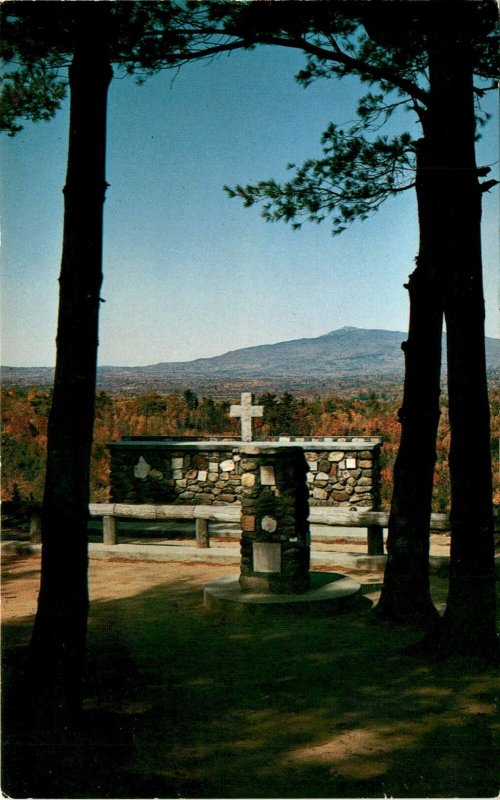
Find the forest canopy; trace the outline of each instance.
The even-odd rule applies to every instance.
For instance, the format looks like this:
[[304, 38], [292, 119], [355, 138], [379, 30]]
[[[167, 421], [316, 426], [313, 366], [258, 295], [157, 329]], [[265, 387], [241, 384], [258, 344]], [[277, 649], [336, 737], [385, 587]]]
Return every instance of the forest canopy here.
[[[292, 434], [305, 436], [362, 435], [382, 437], [382, 508], [388, 511], [392, 488], [392, 469], [399, 441], [400, 429], [396, 415], [399, 402], [398, 386], [380, 388], [362, 387], [320, 397], [299, 397], [290, 393], [275, 394], [267, 392], [257, 397], [258, 402], [264, 405], [264, 417], [255, 421], [255, 438], [264, 439], [268, 436]], [[228, 416], [230, 401], [199, 396], [189, 388], [181, 394], [166, 394], [150, 393], [134, 397], [114, 396], [101, 391], [97, 393], [91, 472], [91, 498], [93, 502], [107, 502], [109, 490], [109, 456], [107, 445], [128, 435], [192, 435], [201, 437], [211, 435], [239, 435], [239, 422]], [[14, 493], [22, 500], [41, 501], [44, 478], [47, 420], [51, 397], [50, 391], [38, 388], [12, 389], [2, 391], [2, 443], [4, 459], [3, 500], [11, 500]], [[450, 437], [446, 401], [444, 397], [437, 445], [438, 453], [433, 495], [433, 509], [436, 513], [449, 511], [450, 493], [447, 457]], [[500, 467], [497, 443], [500, 430], [500, 388], [492, 388], [490, 392], [492, 421], [491, 449], [494, 466], [494, 502], [500, 506]]]

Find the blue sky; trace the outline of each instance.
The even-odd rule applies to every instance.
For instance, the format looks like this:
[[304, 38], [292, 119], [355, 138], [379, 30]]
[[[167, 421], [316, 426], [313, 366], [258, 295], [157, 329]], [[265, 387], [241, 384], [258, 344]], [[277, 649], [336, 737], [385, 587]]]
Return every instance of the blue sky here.
[[[109, 106], [107, 179], [110, 185], [105, 206], [104, 279], [102, 294], [99, 364], [134, 365], [208, 357], [242, 347], [320, 335], [345, 325], [405, 331], [408, 317], [407, 293], [402, 287], [413, 267], [418, 244], [415, 201], [412, 191], [390, 201], [374, 216], [333, 238], [328, 225], [305, 225], [297, 233], [283, 223], [265, 224], [258, 208], [244, 209], [238, 199], [228, 199], [221, 186], [286, 176], [286, 164], [320, 154], [320, 135], [331, 120], [341, 123], [352, 119], [359, 84], [354, 80], [317, 82], [305, 90], [295, 83], [294, 74], [304, 61], [302, 54], [265, 47], [183, 67], [178, 73], [164, 72], [138, 87], [132, 78], [114, 78], [110, 89]], [[66, 104], [51, 123], [28, 124], [16, 138], [2, 140], [2, 364], [21, 366], [52, 365], [54, 361], [63, 206], [62, 199], [66, 163], [68, 110]], [[498, 317], [498, 193], [492, 192], [484, 197], [483, 240], [488, 336], [500, 336]], [[479, 164], [497, 160], [498, 120], [492, 121], [478, 146]], [[418, 129], [408, 115], [407, 128], [417, 136]], [[493, 97], [487, 102], [493, 112], [497, 109]]]

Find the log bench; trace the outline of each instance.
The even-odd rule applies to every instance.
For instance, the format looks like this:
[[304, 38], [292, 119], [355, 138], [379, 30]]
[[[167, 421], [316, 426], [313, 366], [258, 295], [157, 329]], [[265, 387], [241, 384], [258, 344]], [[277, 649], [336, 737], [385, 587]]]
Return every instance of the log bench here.
[[[214, 522], [223, 523], [240, 522], [241, 509], [239, 504], [223, 506], [193, 505], [157, 505], [149, 504], [133, 505], [117, 503], [113, 504], [89, 504], [89, 513], [91, 517], [102, 517], [103, 525], [103, 544], [115, 545], [117, 541], [117, 519], [130, 519], [160, 521], [171, 520], [194, 520], [197, 547], [207, 549], [210, 545], [209, 523]], [[367, 528], [368, 537], [368, 555], [380, 555], [384, 554], [383, 529], [388, 527], [389, 516], [388, 512], [372, 511], [353, 511], [349, 509], [330, 507], [310, 507], [309, 523], [335, 527]], [[433, 513], [430, 520], [430, 528], [432, 532], [443, 533], [450, 530], [449, 516], [445, 514]], [[40, 542], [40, 515], [37, 511], [31, 516], [30, 542]], [[495, 513], [495, 530], [500, 531], [500, 515]]]

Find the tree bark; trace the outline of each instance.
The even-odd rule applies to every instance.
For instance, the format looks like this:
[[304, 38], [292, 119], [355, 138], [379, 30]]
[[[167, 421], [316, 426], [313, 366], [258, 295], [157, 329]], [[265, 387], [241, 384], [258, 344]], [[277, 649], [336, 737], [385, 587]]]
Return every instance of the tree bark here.
[[[460, 652], [489, 656], [498, 649], [495, 627], [495, 584], [490, 437], [484, 337], [484, 304], [480, 232], [481, 212], [481, 190], [475, 158], [475, 125], [472, 60], [469, 39], [476, 23], [473, 4], [457, 3], [452, 14], [449, 7], [433, 14], [427, 34], [430, 87], [428, 108], [423, 117], [424, 131], [417, 166], [417, 189], [421, 242], [417, 268], [410, 282], [410, 330], [406, 353], [406, 370], [401, 445], [395, 467], [388, 545], [388, 560], [379, 610], [384, 615], [400, 621], [413, 621], [411, 603], [417, 599], [417, 613], [428, 608], [428, 533], [424, 526], [431, 499], [431, 451], [434, 447], [437, 428], [438, 372], [438, 329], [443, 311], [447, 328], [448, 389], [451, 444], [449, 459], [452, 500], [450, 578], [447, 605], [443, 620], [428, 639], [428, 644], [446, 655]], [[420, 330], [420, 325], [428, 326], [427, 334]]]
[[393, 474], [393, 489], [387, 541], [387, 560], [382, 591], [377, 611], [383, 617], [397, 622], [431, 625], [437, 621], [438, 615], [430, 597], [429, 568], [429, 542], [434, 468], [436, 460], [436, 439], [440, 413], [439, 403], [443, 313], [440, 287], [439, 256], [440, 239], [436, 213], [434, 175], [430, 151], [425, 138], [417, 142], [417, 163], [416, 186], [419, 219], [420, 243], [416, 269], [409, 279], [410, 314], [408, 340], [402, 345], [405, 355], [405, 374], [403, 403], [398, 415], [401, 423], [401, 438]]
[[486, 372], [484, 329], [484, 296], [482, 278], [481, 232], [481, 190], [475, 156], [475, 123], [472, 60], [469, 41], [470, 23], [465, 15], [453, 24], [440, 27], [431, 51], [430, 76], [441, 99], [436, 114], [436, 126], [441, 142], [442, 158], [439, 178], [441, 183], [443, 240], [449, 243], [448, 255], [443, 264], [446, 274], [446, 290], [444, 308], [447, 331], [449, 411], [451, 439], [449, 458], [451, 489], [451, 546], [449, 592], [439, 640], [439, 648], [445, 652], [489, 656], [497, 651], [495, 616], [496, 607], [489, 407]]
[[[105, 15], [96, 9], [96, 14], [82, 14], [69, 73], [71, 97], [68, 164], [64, 192], [65, 204], [54, 390], [48, 428], [48, 452], [42, 516], [42, 570], [37, 612], [31, 642], [30, 653], [36, 688], [36, 706], [45, 722], [71, 718], [79, 711], [81, 703], [84, 655], [88, 609], [87, 569], [88, 565], [87, 534], [90, 458], [93, 432], [102, 256], [103, 206], [105, 194], [105, 150], [107, 93], [112, 73], [106, 42]], [[97, 2], [94, 7], [108, 6]]]

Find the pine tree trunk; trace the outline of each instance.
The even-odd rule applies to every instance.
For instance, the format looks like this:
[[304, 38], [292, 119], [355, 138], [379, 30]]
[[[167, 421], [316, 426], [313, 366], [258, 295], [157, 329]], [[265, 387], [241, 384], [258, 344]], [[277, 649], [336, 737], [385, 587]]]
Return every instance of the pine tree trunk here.
[[83, 15], [69, 73], [71, 97], [68, 166], [64, 193], [65, 203], [54, 392], [48, 427], [48, 453], [42, 517], [42, 575], [30, 655], [36, 686], [36, 706], [45, 722], [71, 718], [80, 709], [88, 606], [87, 569], [88, 565], [87, 534], [90, 459], [93, 431], [102, 257], [103, 206], [105, 194], [105, 148], [107, 91], [112, 74], [102, 21]]
[[434, 467], [436, 459], [436, 438], [440, 415], [439, 404], [443, 314], [441, 301], [438, 254], [435, 249], [439, 239], [436, 223], [434, 196], [434, 179], [425, 138], [417, 143], [417, 171], [416, 180], [419, 217], [420, 243], [417, 267], [409, 281], [410, 314], [408, 340], [402, 345], [405, 355], [405, 375], [403, 403], [398, 415], [401, 425], [401, 438], [393, 474], [393, 490], [387, 544], [388, 555], [382, 591], [377, 611], [383, 617], [396, 622], [431, 625], [437, 621], [438, 615], [430, 596], [429, 571], [429, 541]]
[[496, 651], [494, 538], [489, 414], [484, 337], [484, 297], [482, 279], [481, 234], [481, 191], [475, 158], [475, 125], [472, 60], [467, 38], [469, 31], [466, 18], [456, 21], [457, 26], [443, 26], [437, 37], [430, 64], [431, 78], [441, 96], [436, 128], [442, 145], [442, 168], [439, 177], [442, 186], [443, 208], [441, 216], [444, 240], [449, 242], [448, 257], [442, 264], [446, 271], [446, 291], [444, 304], [448, 346], [448, 386], [451, 441], [449, 460], [451, 487], [451, 549], [449, 593], [439, 641], [440, 649], [448, 653], [460, 652], [487, 657]]
[[[413, 622], [411, 603], [416, 599], [416, 611], [424, 613], [429, 601], [427, 569], [428, 537], [423, 516], [430, 510], [431, 441], [436, 433], [438, 318], [443, 310], [447, 327], [448, 386], [451, 445], [449, 462], [452, 494], [450, 580], [447, 607], [442, 622], [428, 642], [445, 654], [460, 652], [487, 656], [496, 651], [494, 547], [490, 439], [484, 339], [484, 304], [480, 239], [481, 194], [475, 157], [475, 125], [471, 56], [467, 41], [475, 22], [474, 4], [457, 3], [453, 10], [434, 7], [427, 38], [429, 55], [430, 101], [424, 116], [424, 138], [419, 155], [425, 158], [425, 173], [416, 176], [421, 240], [417, 271], [421, 292], [414, 293], [410, 282], [411, 315], [406, 364], [405, 395], [402, 411], [402, 439], [395, 470], [388, 545], [388, 560], [379, 610], [392, 619]], [[427, 344], [423, 333], [416, 336], [416, 348], [412, 343], [420, 325], [429, 325]], [[425, 474], [417, 477], [419, 464]]]

